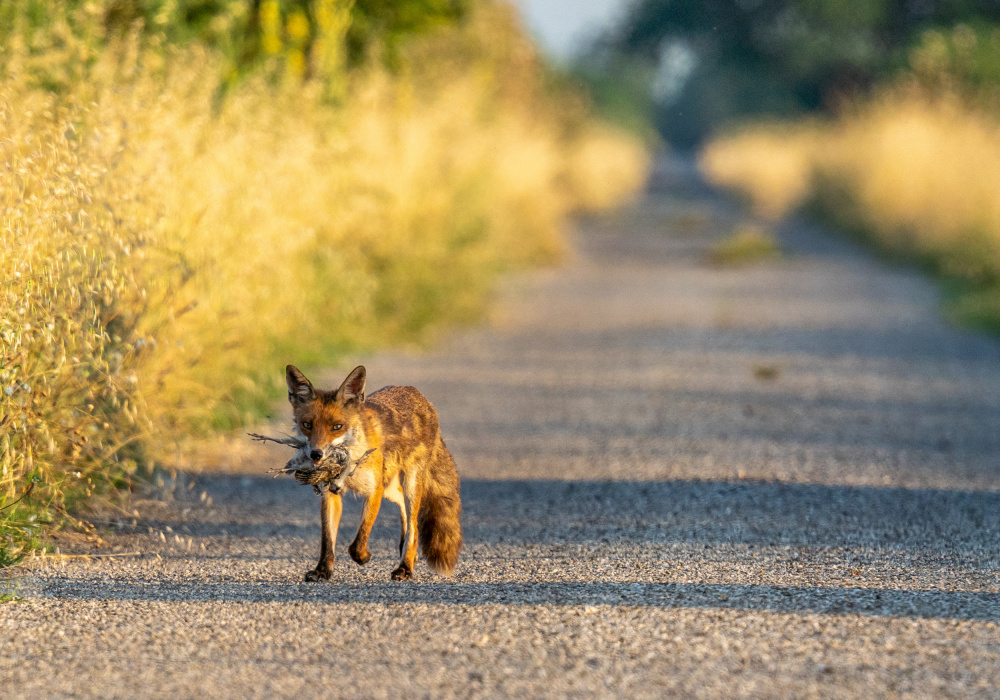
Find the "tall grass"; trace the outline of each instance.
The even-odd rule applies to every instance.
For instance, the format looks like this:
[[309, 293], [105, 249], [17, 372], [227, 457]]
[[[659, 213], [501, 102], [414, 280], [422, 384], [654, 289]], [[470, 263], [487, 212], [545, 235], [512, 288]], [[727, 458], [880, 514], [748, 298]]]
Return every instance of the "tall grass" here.
[[[147, 302], [136, 257], [151, 238], [154, 217], [141, 197], [143, 190], [138, 173], [127, 166], [124, 138], [111, 123], [103, 123], [99, 106], [60, 103], [52, 94], [28, 90], [14, 77], [0, 84], [0, 317], [0, 485], [0, 511], [8, 536], [32, 537], [37, 534], [37, 505], [44, 520], [116, 482], [135, 468], [136, 440], [147, 431], [136, 369], [142, 346], [137, 327]], [[32, 500], [16, 506], [9, 502], [31, 489]]]
[[441, 30], [412, 45], [405, 68], [392, 74], [376, 66], [343, 75], [343, 94], [331, 101], [328, 82], [275, 81], [267, 72], [240, 81], [220, 99], [224, 58], [198, 46], [152, 51], [135, 38], [92, 59], [83, 80], [68, 79], [55, 90], [38, 87], [30, 53], [9, 56], [0, 86], [0, 338], [0, 508], [34, 485], [30, 498], [0, 513], [8, 555], [36, 534], [38, 521], [65, 518], [102, 494], [113, 494], [147, 460], [169, 453], [188, 436], [239, 426], [260, 416], [276, 397], [284, 363], [334, 364], [345, 352], [423, 340], [443, 325], [477, 318], [497, 274], [511, 267], [557, 260], [562, 250], [562, 229], [572, 211], [613, 206], [638, 188], [647, 163], [638, 143], [592, 121], [578, 99], [551, 91], [537, 56], [505, 8], [486, 5], [459, 28]]
[[757, 125], [720, 137], [708, 145], [701, 156], [702, 168], [714, 183], [742, 192], [763, 215], [778, 216], [806, 203], [837, 224], [860, 235], [892, 255], [917, 262], [954, 281], [952, 288], [959, 292], [952, 310], [962, 319], [1000, 331], [1000, 118], [951, 94], [934, 96], [910, 84], [887, 92], [872, 101], [853, 107], [833, 122]]

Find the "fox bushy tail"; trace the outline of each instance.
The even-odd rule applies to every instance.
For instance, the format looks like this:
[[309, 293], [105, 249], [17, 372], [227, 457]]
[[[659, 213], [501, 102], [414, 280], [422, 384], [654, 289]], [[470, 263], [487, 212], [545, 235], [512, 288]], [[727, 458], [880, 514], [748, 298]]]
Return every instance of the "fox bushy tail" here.
[[424, 559], [433, 570], [444, 575], [452, 575], [462, 544], [460, 486], [460, 482], [454, 461], [440, 437], [430, 464], [418, 518], [419, 541]]

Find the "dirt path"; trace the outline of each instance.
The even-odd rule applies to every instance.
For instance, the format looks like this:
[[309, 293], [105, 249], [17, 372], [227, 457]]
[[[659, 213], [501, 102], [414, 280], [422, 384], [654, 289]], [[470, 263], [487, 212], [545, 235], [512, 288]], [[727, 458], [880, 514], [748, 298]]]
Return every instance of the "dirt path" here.
[[345, 556], [359, 508], [349, 498], [331, 584], [301, 584], [318, 548], [317, 500], [308, 489], [262, 475], [267, 460], [247, 463], [243, 474], [203, 475], [164, 485], [164, 500], [143, 504], [143, 519], [110, 537], [119, 552], [142, 551], [144, 556], [43, 564], [24, 581], [19, 604], [0, 606], [0, 677], [3, 697], [230, 697], [665, 696], [998, 696], [1000, 684], [1000, 343], [951, 328], [940, 319], [934, 286], [912, 273], [887, 268], [843, 242], [799, 223], [782, 232], [783, 260], [739, 270], [706, 266], [706, 247], [739, 224], [740, 213], [695, 184], [683, 164], [665, 163], [643, 203], [613, 218], [581, 224], [574, 261], [562, 269], [521, 276], [507, 284], [493, 325], [453, 337], [432, 354], [365, 357], [371, 384], [414, 383], [436, 404], [463, 477], [466, 548], [454, 580], [439, 580], [420, 564], [414, 584], [391, 583], [397, 517], [391, 508], [376, 527], [372, 561], [362, 570]]

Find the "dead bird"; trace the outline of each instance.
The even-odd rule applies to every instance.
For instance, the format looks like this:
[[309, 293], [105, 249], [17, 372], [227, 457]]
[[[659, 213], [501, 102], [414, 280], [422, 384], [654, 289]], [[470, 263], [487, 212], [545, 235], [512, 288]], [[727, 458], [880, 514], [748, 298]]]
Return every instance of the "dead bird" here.
[[276, 476], [283, 474], [291, 474], [300, 484], [312, 486], [317, 494], [322, 493], [324, 487], [329, 489], [331, 493], [338, 494], [342, 492], [345, 480], [353, 475], [360, 464], [378, 448], [369, 449], [356, 460], [352, 461], [349, 452], [343, 448], [336, 448], [330, 451], [320, 463], [314, 462], [310, 457], [307, 440], [303, 438], [288, 436], [281, 438], [275, 438], [254, 433], [249, 433], [250, 438], [260, 442], [273, 442], [290, 446], [296, 448], [296, 452], [284, 467], [268, 470]]

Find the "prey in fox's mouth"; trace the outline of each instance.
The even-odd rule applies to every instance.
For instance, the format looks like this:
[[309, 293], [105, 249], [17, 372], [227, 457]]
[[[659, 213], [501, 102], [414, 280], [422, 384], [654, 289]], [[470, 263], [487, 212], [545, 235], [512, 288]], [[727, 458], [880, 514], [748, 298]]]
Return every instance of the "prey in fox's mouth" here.
[[300, 483], [318, 485], [325, 485], [330, 492], [336, 495], [341, 493], [344, 489], [346, 480], [354, 475], [358, 467], [376, 448], [369, 449], [356, 460], [352, 459], [349, 451], [341, 446], [320, 451], [310, 450], [309, 456], [311, 468], [299, 467], [292, 473]]
[[273, 438], [251, 432], [252, 439], [262, 442], [275, 442], [297, 448], [295, 454], [284, 467], [270, 470], [276, 476], [280, 474], [292, 474], [299, 483], [313, 486], [318, 493], [325, 489], [334, 494], [340, 494], [344, 489], [346, 480], [355, 474], [358, 468], [377, 448], [368, 449], [357, 459], [352, 459], [348, 450], [343, 447], [328, 449], [317, 455], [309, 447], [305, 438], [299, 437]]

